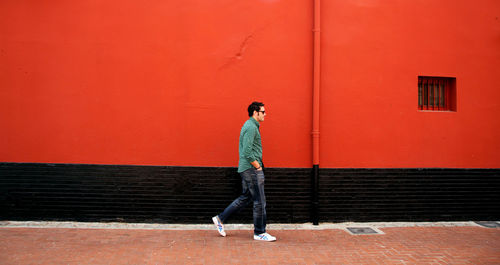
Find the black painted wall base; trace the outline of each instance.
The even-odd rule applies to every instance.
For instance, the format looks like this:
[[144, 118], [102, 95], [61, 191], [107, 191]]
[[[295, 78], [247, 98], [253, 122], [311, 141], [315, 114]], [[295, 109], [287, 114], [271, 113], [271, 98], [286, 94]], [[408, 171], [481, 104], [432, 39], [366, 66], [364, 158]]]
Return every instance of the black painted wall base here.
[[320, 217], [332, 222], [355, 221], [367, 222], [372, 221], [458, 221], [481, 220], [500, 220], [500, 213], [499, 209], [500, 201], [500, 169], [338, 169], [322, 170], [320, 180]]
[[[172, 223], [211, 223], [211, 217], [222, 211], [241, 191], [241, 180], [235, 168], [140, 166], [14, 163], [0, 163], [0, 220], [110, 221]], [[319, 222], [366, 221], [427, 221], [500, 220], [500, 169], [319, 169]], [[311, 202], [312, 198], [311, 169], [283, 168], [267, 168], [266, 173], [267, 214], [269, 223], [294, 223], [311, 222]], [[252, 204], [233, 217], [228, 223], [252, 223]]]

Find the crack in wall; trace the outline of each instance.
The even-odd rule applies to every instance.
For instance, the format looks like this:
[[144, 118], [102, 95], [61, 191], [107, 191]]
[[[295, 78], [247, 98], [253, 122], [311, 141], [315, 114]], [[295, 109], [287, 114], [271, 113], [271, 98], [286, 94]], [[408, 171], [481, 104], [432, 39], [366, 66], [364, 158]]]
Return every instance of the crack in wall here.
[[250, 42], [254, 37], [253, 34], [250, 34], [242, 41], [237, 52], [234, 56], [230, 57], [226, 63], [219, 68], [219, 70], [226, 68], [235, 63], [243, 58], [243, 55], [248, 46]]

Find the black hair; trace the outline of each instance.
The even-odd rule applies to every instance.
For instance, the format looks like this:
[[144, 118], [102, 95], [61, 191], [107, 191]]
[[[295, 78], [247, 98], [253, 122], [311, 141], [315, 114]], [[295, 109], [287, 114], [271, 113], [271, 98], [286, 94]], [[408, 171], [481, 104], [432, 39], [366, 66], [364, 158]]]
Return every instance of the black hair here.
[[256, 111], [260, 111], [260, 108], [264, 106], [265, 105], [261, 102], [252, 102], [248, 107], [248, 111], [249, 117], [252, 117], [255, 110]]

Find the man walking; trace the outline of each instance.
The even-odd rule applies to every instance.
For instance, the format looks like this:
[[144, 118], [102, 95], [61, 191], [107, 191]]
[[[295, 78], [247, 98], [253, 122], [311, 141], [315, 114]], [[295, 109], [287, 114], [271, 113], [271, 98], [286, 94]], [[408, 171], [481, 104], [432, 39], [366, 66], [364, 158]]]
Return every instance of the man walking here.
[[239, 144], [239, 161], [238, 172], [242, 179], [242, 194], [237, 198], [220, 214], [212, 218], [217, 230], [222, 236], [226, 236], [223, 223], [234, 213], [240, 210], [253, 200], [254, 240], [269, 241], [274, 241], [277, 239], [266, 232], [266, 201], [264, 191], [264, 182], [265, 178], [262, 166], [262, 149], [260, 131], [259, 132], [260, 123], [263, 122], [266, 115], [265, 111], [264, 104], [260, 102], [253, 102], [248, 108], [249, 119], [243, 125], [240, 133]]

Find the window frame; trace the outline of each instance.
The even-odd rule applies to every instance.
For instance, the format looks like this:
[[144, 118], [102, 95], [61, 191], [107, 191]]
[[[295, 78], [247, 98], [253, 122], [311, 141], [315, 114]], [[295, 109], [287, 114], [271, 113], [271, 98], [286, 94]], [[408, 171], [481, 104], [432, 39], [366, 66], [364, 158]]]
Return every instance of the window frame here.
[[453, 104], [454, 97], [454, 93], [455, 78], [442, 77], [422, 76], [418, 76], [418, 85], [417, 83], [418, 91], [418, 100], [417, 104], [418, 110], [425, 111], [454, 111]]

